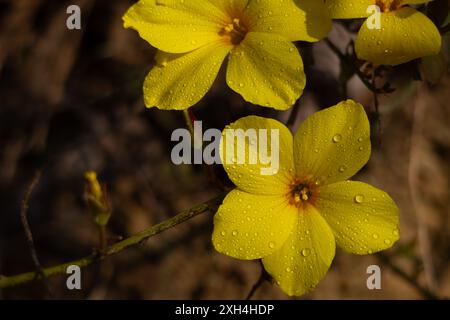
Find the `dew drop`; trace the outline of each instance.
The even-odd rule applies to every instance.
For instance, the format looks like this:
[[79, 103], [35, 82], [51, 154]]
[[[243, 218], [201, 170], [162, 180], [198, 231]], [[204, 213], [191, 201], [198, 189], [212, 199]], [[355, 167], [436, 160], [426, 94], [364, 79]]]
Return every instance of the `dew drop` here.
[[359, 204], [363, 203], [364, 201], [364, 196], [362, 195], [356, 195], [354, 199], [355, 202]]
[[392, 233], [393, 233], [394, 236], [398, 236], [399, 235], [399, 231], [396, 227], [396, 229], [394, 229]]
[[341, 141], [342, 139], [342, 135], [338, 134], [337, 133], [334, 137], [333, 135], [333, 139], [332, 139], [334, 143], [337, 143]]
[[306, 257], [310, 255], [311, 251], [309, 248], [306, 248], [301, 251], [302, 256]]

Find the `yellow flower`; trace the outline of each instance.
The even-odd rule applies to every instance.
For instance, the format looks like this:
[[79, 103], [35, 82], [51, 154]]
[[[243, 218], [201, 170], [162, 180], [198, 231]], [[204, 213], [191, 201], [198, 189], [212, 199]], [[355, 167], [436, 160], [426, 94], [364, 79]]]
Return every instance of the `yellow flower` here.
[[[421, 57], [435, 55], [439, 53], [441, 46], [441, 37], [437, 28], [431, 20], [422, 13], [406, 5], [426, 3], [433, 0], [363, 0], [359, 1], [349, 0], [326, 0], [329, 11], [332, 18], [340, 19], [363, 18], [371, 16], [363, 25], [360, 30], [355, 45], [356, 53], [359, 59], [369, 61], [377, 65], [396, 65], [408, 62]], [[381, 10], [379, 18], [380, 26], [374, 28], [372, 22], [376, 21], [375, 16], [368, 12], [368, 7], [376, 4]]]
[[[284, 125], [275, 120], [253, 116], [245, 117], [230, 125], [230, 129], [279, 129], [279, 171], [274, 175], [259, 175], [262, 164], [238, 164], [230, 160], [233, 156], [225, 155], [228, 145], [225, 132], [221, 144], [221, 150], [225, 170], [237, 187], [226, 196], [214, 219], [213, 243], [217, 251], [238, 259], [250, 260], [262, 258], [264, 267], [287, 295], [301, 295], [313, 289], [325, 275], [334, 257], [336, 244], [347, 252], [357, 254], [370, 254], [391, 247], [399, 238], [398, 208], [388, 194], [365, 183], [347, 180], [361, 169], [369, 159], [371, 151], [369, 122], [363, 107], [353, 101], [349, 100], [328, 109], [315, 113], [302, 123], [294, 137]], [[258, 151], [254, 143], [246, 139], [246, 157]]]
[[331, 20], [322, 1], [279, 0], [141, 0], [130, 8], [123, 18], [125, 27], [130, 27], [138, 31], [141, 37], [160, 50], [155, 58], [157, 65], [151, 70], [144, 83], [144, 97], [147, 107], [157, 107], [161, 109], [179, 110], [186, 109], [195, 104], [203, 97], [211, 87], [224, 61], [228, 55], [226, 78], [228, 86], [252, 103], [284, 110], [292, 106], [301, 95], [305, 86], [305, 76], [301, 56], [292, 41], [317, 41], [325, 36], [331, 27]]
[[94, 216], [97, 225], [102, 226], [106, 226], [108, 223], [111, 216], [111, 210], [109, 201], [103, 189], [98, 180], [97, 173], [93, 171], [89, 171], [84, 174], [87, 183], [85, 193], [85, 197], [87, 201], [89, 207], [91, 211]]

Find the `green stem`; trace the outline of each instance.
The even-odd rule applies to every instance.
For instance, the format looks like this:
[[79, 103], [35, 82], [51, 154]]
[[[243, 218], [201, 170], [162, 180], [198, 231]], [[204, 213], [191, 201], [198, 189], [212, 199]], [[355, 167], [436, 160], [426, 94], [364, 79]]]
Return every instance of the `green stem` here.
[[185, 109], [187, 110], [183, 110], [183, 113], [187, 127], [189, 130], [192, 136], [193, 138], [194, 136], [194, 131], [193, 122], [191, 117], [189, 113], [189, 109]]
[[336, 45], [327, 38], [326, 37], [325, 41], [329, 47], [339, 58], [339, 59], [349, 67], [350, 67], [352, 71], [356, 74], [366, 87], [371, 91], [375, 93], [379, 93], [379, 90], [370, 82], [356, 65], [345, 55], [336, 47]]
[[223, 199], [225, 195], [220, 195], [216, 197], [192, 208], [181, 212], [177, 215], [156, 225], [142, 231], [107, 248], [106, 249], [103, 254], [94, 254], [81, 259], [69, 262], [59, 265], [43, 269], [41, 275], [37, 272], [28, 272], [8, 277], [0, 275], [0, 289], [4, 288], [17, 286], [38, 279], [42, 279], [42, 275], [45, 277], [61, 274], [65, 274], [68, 267], [72, 265], [76, 265], [80, 267], [85, 267], [93, 263], [120, 252], [127, 248], [141, 243], [145, 240], [176, 226], [200, 214], [207, 212], [214, 212]]

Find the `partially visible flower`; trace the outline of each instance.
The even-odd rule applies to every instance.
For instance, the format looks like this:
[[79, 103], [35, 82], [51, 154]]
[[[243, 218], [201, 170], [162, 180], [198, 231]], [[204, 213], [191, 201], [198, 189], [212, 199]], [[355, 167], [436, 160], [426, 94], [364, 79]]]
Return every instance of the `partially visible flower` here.
[[93, 171], [89, 171], [85, 173], [85, 178], [87, 182], [85, 192], [85, 197], [90, 210], [94, 217], [95, 221], [97, 225], [103, 227], [107, 225], [111, 216], [111, 209], [109, 201], [104, 190], [100, 184], [98, 180], [97, 173]]
[[[279, 130], [279, 171], [273, 176], [260, 175], [261, 164], [227, 162], [240, 156], [223, 154], [234, 141], [228, 141], [225, 132], [221, 144], [221, 152], [225, 170], [237, 187], [227, 195], [214, 218], [213, 243], [217, 251], [236, 258], [248, 260], [261, 258], [265, 268], [287, 295], [301, 295], [314, 289], [327, 272], [335, 255], [335, 244], [351, 254], [371, 254], [391, 247], [399, 238], [399, 223], [398, 208], [388, 194], [365, 183], [347, 180], [361, 169], [369, 159], [371, 151], [369, 122], [363, 107], [350, 100], [314, 114], [301, 124], [294, 138], [288, 129], [278, 121], [254, 116], [245, 117], [230, 125], [230, 129]], [[245, 151], [240, 149], [242, 159], [249, 159], [259, 152], [256, 144], [247, 138]]]
[[437, 28], [434, 24], [427, 16], [408, 5], [427, 3], [434, 0], [362, 0], [358, 1], [350, 0], [326, 0], [329, 11], [332, 18], [339, 19], [366, 18], [375, 12], [368, 13], [369, 6], [376, 5], [380, 8], [380, 28], [373, 28], [367, 19], [362, 26], [357, 37], [355, 47], [356, 53], [359, 59], [368, 61], [378, 65], [396, 65], [408, 62], [415, 59], [438, 54], [441, 48], [441, 37]]
[[125, 27], [130, 27], [137, 30], [141, 37], [160, 50], [156, 56], [157, 65], [151, 70], [144, 83], [144, 97], [147, 107], [157, 107], [161, 109], [176, 110], [186, 109], [197, 103], [210, 89], [227, 55], [228, 61], [226, 78], [228, 86], [241, 95], [245, 100], [255, 104], [284, 110], [292, 106], [302, 93], [306, 82], [301, 56], [292, 41], [317, 41], [325, 36], [331, 28], [331, 20], [322, 1], [283, 0], [141, 0], [130, 8], [123, 18]]

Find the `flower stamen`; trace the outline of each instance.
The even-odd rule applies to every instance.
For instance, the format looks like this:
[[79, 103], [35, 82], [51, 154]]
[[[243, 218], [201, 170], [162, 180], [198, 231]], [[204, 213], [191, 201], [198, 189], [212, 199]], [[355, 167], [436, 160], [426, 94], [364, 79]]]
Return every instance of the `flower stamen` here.
[[241, 20], [237, 18], [233, 18], [231, 23], [230, 23], [226, 25], [220, 30], [219, 34], [224, 37], [226, 37], [229, 41], [231, 43], [234, 45], [238, 45], [245, 37], [248, 31], [245, 25], [241, 23]]
[[376, 3], [376, 4], [379, 8], [380, 6], [381, 12], [388, 12], [399, 9], [401, 6], [401, 0], [377, 0]]
[[295, 183], [290, 195], [291, 199], [291, 203], [297, 206], [302, 206], [309, 202], [311, 202], [313, 198], [313, 192], [309, 185], [305, 183]]

